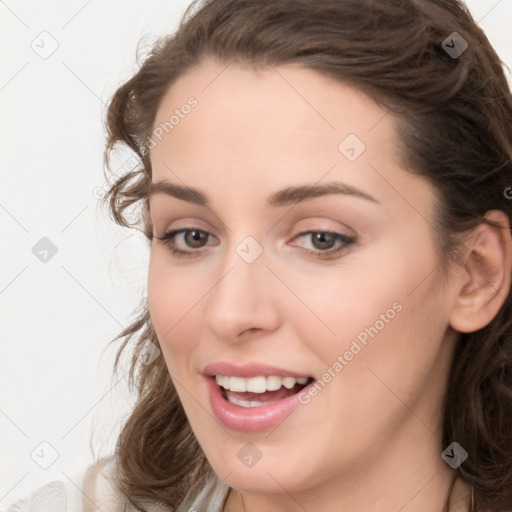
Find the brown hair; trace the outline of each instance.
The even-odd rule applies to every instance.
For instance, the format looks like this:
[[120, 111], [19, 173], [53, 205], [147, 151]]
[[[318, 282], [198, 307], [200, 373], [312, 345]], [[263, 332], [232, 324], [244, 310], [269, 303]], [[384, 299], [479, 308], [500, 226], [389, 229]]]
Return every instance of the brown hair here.
[[[484, 214], [491, 209], [503, 210], [512, 223], [512, 201], [505, 196], [512, 183], [512, 98], [499, 57], [461, 0], [208, 0], [192, 3], [176, 32], [157, 41], [134, 76], [117, 89], [110, 101], [106, 120], [108, 139], [104, 156], [107, 169], [117, 142], [127, 146], [137, 155], [139, 167], [116, 179], [105, 198], [115, 221], [126, 227], [142, 226], [149, 242], [153, 235], [147, 215], [147, 193], [152, 171], [147, 147], [159, 105], [170, 85], [209, 55], [224, 63], [236, 62], [259, 67], [295, 63], [361, 89], [395, 116], [405, 160], [411, 171], [424, 176], [434, 184], [440, 195], [435, 229], [439, 231], [439, 249], [446, 270], [455, 261], [461, 234], [485, 221]], [[510, 291], [503, 306], [490, 324], [475, 333], [459, 334], [445, 398], [441, 443], [445, 447], [456, 440], [470, 456], [453, 474], [471, 485], [475, 496], [470, 511], [512, 509], [512, 305]], [[159, 346], [145, 299], [135, 321], [116, 338], [123, 340], [116, 359], [115, 370], [130, 341], [134, 342], [130, 368], [130, 383], [137, 388], [138, 400], [119, 437], [116, 451], [119, 467], [119, 485], [133, 504], [141, 506], [145, 499], [159, 501], [174, 511], [189, 490], [199, 490], [214, 473], [192, 432], [162, 356], [149, 365], [142, 364], [137, 357], [147, 339]], [[463, 38], [469, 47], [459, 56], [450, 55], [442, 43], [449, 37]], [[141, 206], [138, 224], [126, 216], [137, 205]], [[444, 508], [449, 509], [449, 495]]]

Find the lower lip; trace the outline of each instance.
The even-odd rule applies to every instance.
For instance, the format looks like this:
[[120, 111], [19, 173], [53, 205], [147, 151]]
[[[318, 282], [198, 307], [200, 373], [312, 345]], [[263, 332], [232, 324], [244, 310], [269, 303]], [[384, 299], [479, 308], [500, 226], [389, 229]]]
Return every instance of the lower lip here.
[[210, 401], [214, 415], [225, 427], [235, 431], [251, 433], [256, 432], [262, 432], [274, 428], [284, 421], [291, 413], [301, 405], [298, 399], [300, 393], [307, 389], [307, 386], [297, 393], [289, 397], [271, 402], [260, 406], [248, 408], [237, 406], [231, 403], [223, 397], [221, 390], [215, 379], [210, 377], [206, 379], [207, 383]]

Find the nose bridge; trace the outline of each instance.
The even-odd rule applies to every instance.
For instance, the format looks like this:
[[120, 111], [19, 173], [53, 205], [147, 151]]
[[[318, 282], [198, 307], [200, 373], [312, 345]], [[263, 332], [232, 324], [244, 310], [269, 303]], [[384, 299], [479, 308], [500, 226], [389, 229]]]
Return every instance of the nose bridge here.
[[275, 328], [278, 321], [276, 304], [277, 298], [271, 288], [272, 274], [267, 267], [267, 260], [263, 247], [252, 237], [245, 237], [241, 242], [229, 248], [224, 258], [219, 275], [219, 279], [214, 286], [208, 301], [206, 320], [211, 330], [215, 332], [218, 337], [228, 340], [235, 340], [244, 331], [250, 329], [259, 329], [266, 330]]
[[236, 242], [232, 242], [228, 248], [223, 258], [222, 269], [222, 274], [225, 278], [223, 283], [218, 283], [229, 293], [242, 293], [245, 289], [252, 288], [252, 296], [246, 293], [242, 295], [250, 300], [255, 300], [254, 293], [260, 291], [262, 287], [254, 287], [258, 282], [262, 284], [265, 274], [269, 272], [266, 266], [268, 262], [266, 253], [261, 243], [252, 236], [238, 237], [235, 235], [232, 240], [241, 240]]

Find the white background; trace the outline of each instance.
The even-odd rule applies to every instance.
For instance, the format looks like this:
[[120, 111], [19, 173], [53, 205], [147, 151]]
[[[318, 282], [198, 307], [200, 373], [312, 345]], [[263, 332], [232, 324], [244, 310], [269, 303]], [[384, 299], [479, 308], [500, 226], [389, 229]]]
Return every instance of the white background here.
[[[136, 70], [135, 51], [140, 38], [149, 35], [149, 41], [174, 30], [189, 0], [110, 1], [83, 0], [43, 2], [34, 0], [0, 0], [0, 45], [2, 49], [0, 72], [0, 234], [0, 509], [29, 494], [35, 488], [54, 479], [65, 480], [72, 472], [93, 460], [88, 440], [94, 428], [106, 454], [113, 448], [120, 418], [129, 410], [126, 379], [111, 381], [111, 369], [116, 346], [108, 344], [131, 319], [131, 313], [145, 292], [147, 250], [142, 236], [119, 229], [99, 209], [95, 192], [104, 185], [102, 157], [104, 139], [103, 120], [105, 104], [112, 92]], [[472, 0], [467, 3], [504, 61], [512, 68], [512, 0]], [[47, 237], [57, 246], [58, 252], [44, 264], [31, 251], [40, 238]], [[51, 462], [53, 450], [40, 442], [48, 442], [59, 455], [49, 469], [42, 469], [29, 454], [42, 464]], [[31, 48], [39, 43], [40, 53], [58, 44], [57, 50], [44, 60]]]

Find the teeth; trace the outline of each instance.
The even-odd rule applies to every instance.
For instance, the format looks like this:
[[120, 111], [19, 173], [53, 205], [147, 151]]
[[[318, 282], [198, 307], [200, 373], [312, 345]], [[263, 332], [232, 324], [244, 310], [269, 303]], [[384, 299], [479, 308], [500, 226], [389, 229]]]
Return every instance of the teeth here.
[[238, 392], [246, 392], [247, 390], [247, 383], [245, 379], [244, 378], [234, 377], [229, 377], [228, 385], [230, 390]]
[[[267, 391], [274, 391], [280, 389], [282, 385], [288, 389], [292, 389], [296, 383], [303, 385], [309, 381], [308, 377], [295, 378], [291, 377], [267, 376], [269, 377], [260, 376], [249, 378], [216, 375], [215, 377], [218, 384], [225, 389], [237, 392], [243, 392], [264, 393]], [[248, 404], [255, 403], [260, 404], [256, 402], [245, 402]], [[241, 405], [245, 407], [249, 407], [253, 405]]]
[[228, 401], [233, 404], [236, 405], [247, 408], [257, 407], [265, 404], [263, 402], [255, 401], [253, 401], [239, 400], [231, 396], [228, 396]]
[[285, 377], [283, 380], [283, 385], [288, 389], [292, 389], [294, 386], [296, 382], [296, 379], [291, 377]]
[[267, 376], [266, 388], [267, 390], [272, 391], [279, 390], [282, 385], [282, 380], [280, 377], [276, 376], [269, 376], [268, 378]]

